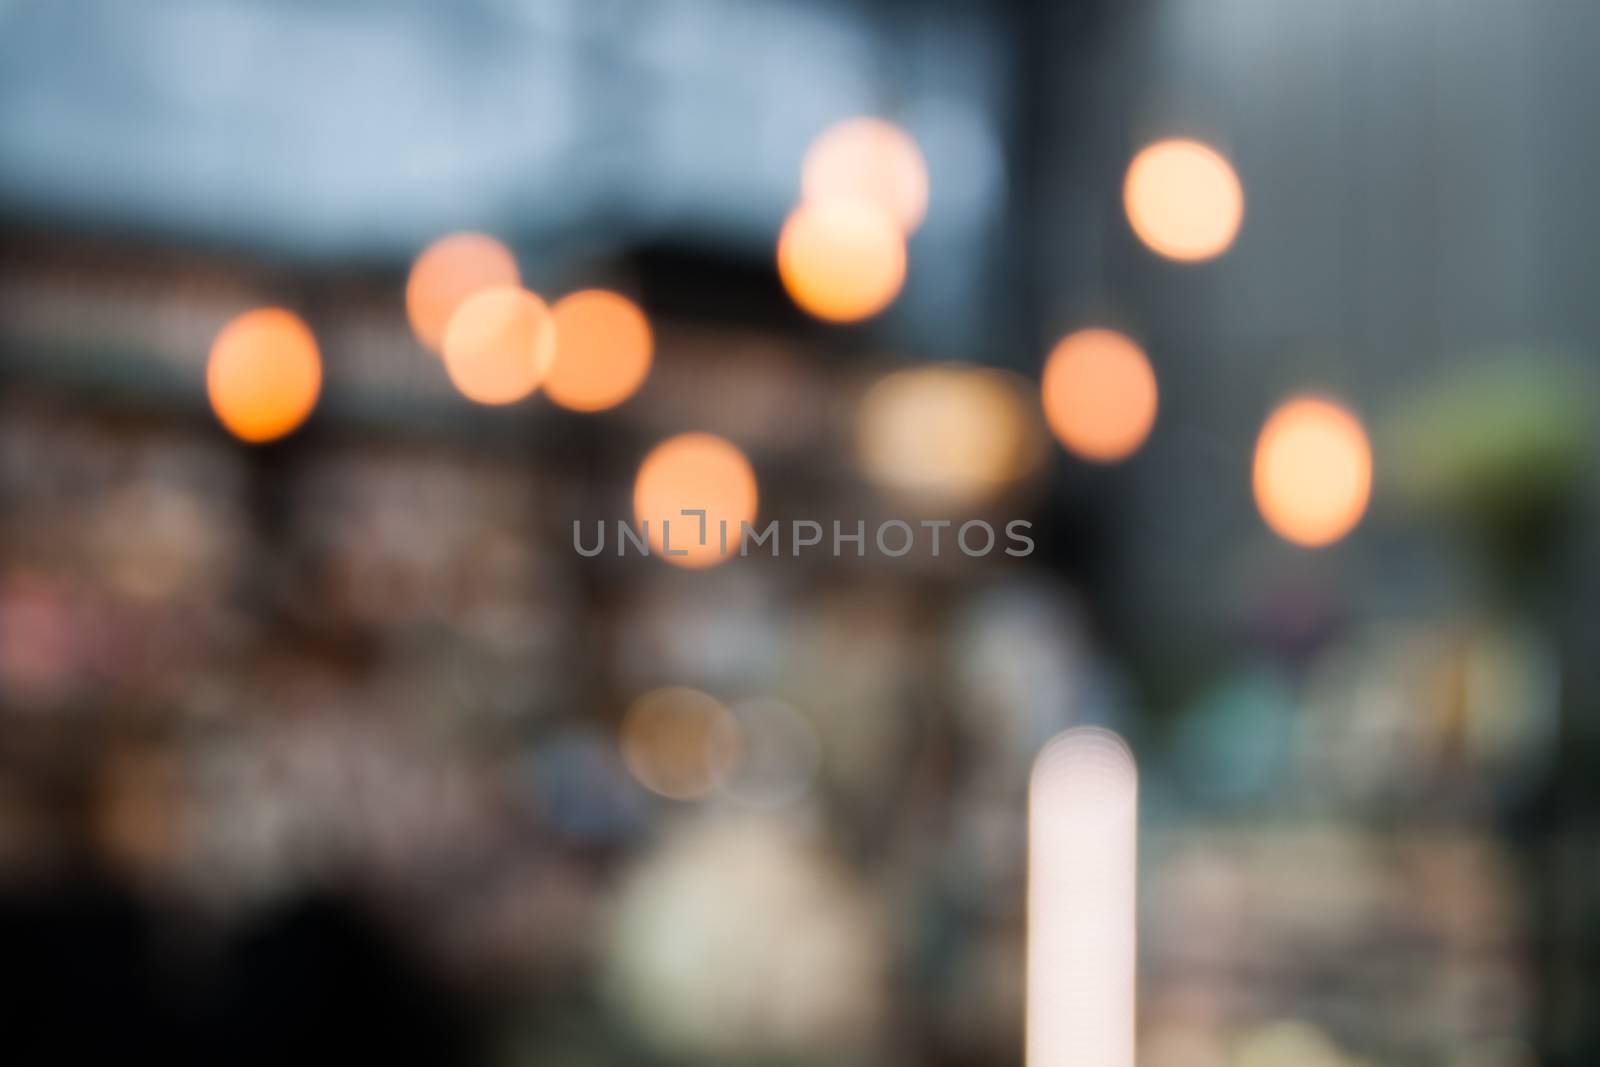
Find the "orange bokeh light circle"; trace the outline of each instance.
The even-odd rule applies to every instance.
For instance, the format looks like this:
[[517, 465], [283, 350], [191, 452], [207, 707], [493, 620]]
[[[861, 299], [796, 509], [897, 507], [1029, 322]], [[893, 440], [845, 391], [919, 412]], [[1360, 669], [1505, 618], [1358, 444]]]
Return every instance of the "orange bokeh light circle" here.
[[1129, 338], [1115, 331], [1097, 328], [1074, 332], [1061, 340], [1048, 357], [1042, 377], [1041, 399], [1048, 424], [1060, 443], [1078, 456], [1094, 462], [1110, 463], [1122, 460], [1136, 452], [1151, 432], [1158, 409], [1158, 389], [1155, 375], [1143, 350]]
[[629, 398], [645, 381], [653, 360], [653, 336], [647, 317], [632, 301], [617, 293], [596, 289], [575, 292], [556, 302], [553, 311], [557, 337], [556, 358], [543, 385], [546, 395], [556, 404], [574, 411], [593, 412], [615, 407]]
[[1142, 149], [1130, 163], [1124, 183], [1124, 204], [1129, 222], [1141, 242], [1161, 256], [1180, 261], [1200, 261], [1218, 256], [1230, 247], [1240, 227], [1244, 211], [1243, 187], [1230, 163], [1218, 151], [1196, 141], [1176, 139], [1156, 142]]
[[228, 322], [213, 342], [207, 366], [207, 392], [213, 411], [226, 429], [244, 442], [259, 443], [283, 437], [301, 425], [312, 412], [321, 390], [322, 369], [319, 351], [311, 331], [299, 316], [282, 308], [260, 308], [245, 313]]
[[[753, 523], [757, 515], [758, 493], [754, 471], [743, 453], [731, 443], [710, 433], [685, 433], [663, 441], [646, 456], [635, 478], [634, 511], [637, 522], [648, 523], [648, 535], [652, 553], [675, 565], [691, 568], [711, 567], [738, 553], [743, 523]], [[703, 527], [700, 516], [684, 514], [685, 510], [705, 510]]]
[[409, 273], [406, 291], [406, 310], [414, 334], [424, 346], [435, 352], [442, 352], [445, 336], [451, 317], [468, 298], [487, 289], [519, 285], [520, 278], [516, 262], [510, 251], [498, 240], [480, 233], [462, 232], [440, 238], [418, 255]]
[[1253, 489], [1258, 508], [1267, 524], [1287, 541], [1307, 547], [1321, 547], [1338, 541], [1354, 528], [1365, 513], [1371, 494], [1373, 461], [1368, 437], [1357, 417], [1336, 403], [1313, 397], [1300, 397], [1286, 402], [1271, 414], [1262, 429], [1256, 447], [1253, 471]]
[[846, 323], [864, 320], [884, 310], [899, 293], [906, 275], [906, 250], [903, 236], [892, 219], [881, 209], [866, 200], [838, 198], [802, 202], [787, 219], [779, 235], [777, 258], [781, 280], [795, 303], [811, 315], [829, 322]]
[[487, 405], [508, 405], [529, 396], [539, 385], [554, 362], [557, 340], [553, 314], [538, 296], [517, 287], [500, 287], [479, 292], [464, 302], [451, 318], [445, 335], [443, 354], [447, 372], [454, 386], [471, 401]]

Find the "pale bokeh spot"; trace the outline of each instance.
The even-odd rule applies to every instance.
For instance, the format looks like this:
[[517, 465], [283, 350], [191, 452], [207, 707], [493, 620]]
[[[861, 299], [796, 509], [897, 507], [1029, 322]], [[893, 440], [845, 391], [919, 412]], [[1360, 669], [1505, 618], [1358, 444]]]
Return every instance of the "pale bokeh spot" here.
[[620, 741], [623, 759], [631, 774], [646, 788], [669, 799], [691, 799], [710, 793], [738, 757], [740, 749], [738, 727], [730, 712], [716, 699], [703, 692], [685, 687], [666, 687], [641, 695], [630, 707], [623, 722]]
[[466, 398], [485, 405], [505, 405], [529, 396], [541, 383], [554, 361], [557, 341], [553, 315], [541, 299], [527, 291], [512, 286], [486, 290], [469, 298], [453, 315], [445, 335], [444, 362], [451, 381]]
[[1176, 139], [1157, 142], [1141, 150], [1130, 163], [1124, 183], [1124, 205], [1133, 231], [1148, 248], [1165, 257], [1182, 261], [1199, 261], [1220, 255], [1233, 243], [1244, 216], [1244, 197], [1241, 183], [1229, 162], [1215, 150], [1196, 141]]
[[865, 474], [875, 483], [894, 491], [949, 504], [971, 504], [987, 499], [1038, 469], [1045, 439], [1031, 396], [1015, 376], [993, 370], [956, 365], [909, 368], [891, 373], [874, 384], [864, 396], [857, 413], [857, 451]]
[[928, 208], [929, 186], [927, 166], [920, 148], [906, 131], [883, 119], [862, 117], [839, 122], [821, 133], [808, 148], [802, 168], [802, 198], [808, 200], [855, 199], [868, 201], [890, 216], [905, 235], [913, 233], [920, 225]]
[[1269, 417], [1260, 434], [1255, 453], [1253, 483], [1255, 499], [1265, 521], [1277, 534], [1296, 544], [1313, 548], [1333, 544], [1352, 530], [1364, 514], [1370, 498], [1372, 481], [1372, 456], [1367, 434], [1355, 416], [1339, 405], [1323, 399], [1304, 397], [1287, 401]]

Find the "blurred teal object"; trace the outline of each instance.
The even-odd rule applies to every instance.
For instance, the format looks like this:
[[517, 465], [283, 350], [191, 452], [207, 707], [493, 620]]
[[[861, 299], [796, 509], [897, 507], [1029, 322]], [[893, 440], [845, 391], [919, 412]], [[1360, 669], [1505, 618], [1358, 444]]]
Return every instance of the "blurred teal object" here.
[[1238, 802], [1257, 798], [1271, 791], [1282, 779], [1290, 751], [1292, 738], [1293, 696], [1287, 683], [1277, 672], [1257, 667], [1229, 676], [1185, 712], [1175, 728], [1173, 750], [1179, 776], [1202, 798], [1222, 802]]

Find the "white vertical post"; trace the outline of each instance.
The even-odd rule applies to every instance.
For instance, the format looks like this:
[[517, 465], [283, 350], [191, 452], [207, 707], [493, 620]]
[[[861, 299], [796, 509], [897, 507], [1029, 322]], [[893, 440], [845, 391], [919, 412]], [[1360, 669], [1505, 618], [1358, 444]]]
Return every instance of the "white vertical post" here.
[[1026, 1067], [1135, 1067], [1137, 771], [1131, 752], [1117, 734], [1098, 728], [1075, 728], [1055, 737], [1036, 758], [1030, 783], [1026, 1027]]

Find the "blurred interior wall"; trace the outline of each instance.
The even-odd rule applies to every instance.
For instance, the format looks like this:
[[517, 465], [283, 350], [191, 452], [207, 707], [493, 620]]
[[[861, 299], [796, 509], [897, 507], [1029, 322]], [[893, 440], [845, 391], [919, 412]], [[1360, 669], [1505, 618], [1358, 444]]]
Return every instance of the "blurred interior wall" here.
[[[1489, 1], [1275, 3], [1271, 0], [1148, 0], [1098, 6], [1074, 63], [1035, 57], [1050, 88], [1042, 121], [1051, 134], [1034, 205], [1042, 223], [1031, 249], [1046, 337], [1098, 319], [1126, 328], [1147, 343], [1162, 383], [1163, 412], [1149, 446], [1133, 469], [1131, 504], [1116, 518], [1126, 574], [1145, 613], [1127, 624], [1140, 630], [1187, 634], [1233, 611], [1239, 591], [1294, 554], [1259, 523], [1250, 499], [1249, 454], [1264, 416], [1287, 392], [1318, 388], [1344, 398], [1372, 423], [1410, 390], [1475, 357], [1513, 350], [1546, 351], [1592, 363], [1600, 345], [1600, 304], [1591, 297], [1600, 225], [1600, 145], [1590, 133], [1600, 80], [1591, 44], [1600, 34], [1600, 7], [1580, 4], [1507, 4]], [[1187, 266], [1161, 261], [1136, 244], [1120, 208], [1121, 171], [1139, 146], [1166, 136], [1191, 136], [1214, 144], [1233, 160], [1245, 186], [1246, 217], [1237, 245], [1217, 262]], [[1378, 603], [1403, 601], [1431, 580], [1428, 565], [1387, 568], [1352, 545], [1337, 560], [1293, 565], [1328, 568]], [[1374, 522], [1381, 527], [1387, 486], [1381, 452]]]

